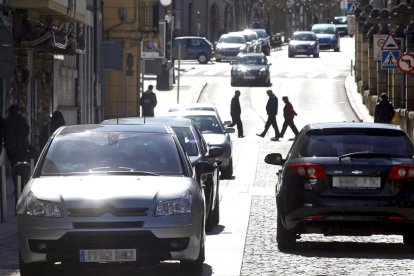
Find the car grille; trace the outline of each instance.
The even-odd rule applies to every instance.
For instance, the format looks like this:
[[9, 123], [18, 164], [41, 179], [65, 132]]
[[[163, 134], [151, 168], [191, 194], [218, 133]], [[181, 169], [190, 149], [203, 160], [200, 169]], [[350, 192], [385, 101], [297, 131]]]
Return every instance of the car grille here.
[[105, 204], [107, 205], [100, 206], [96, 208], [68, 208], [69, 216], [74, 217], [86, 217], [84, 216], [93, 217], [97, 217], [101, 216], [106, 213], [110, 213], [115, 216], [147, 216], [148, 208], [118, 208], [110, 204]]
[[73, 224], [74, 228], [79, 229], [95, 229], [100, 228], [98, 229], [107, 228], [142, 228], [144, 223], [141, 221], [127, 221], [123, 222], [74, 222]]

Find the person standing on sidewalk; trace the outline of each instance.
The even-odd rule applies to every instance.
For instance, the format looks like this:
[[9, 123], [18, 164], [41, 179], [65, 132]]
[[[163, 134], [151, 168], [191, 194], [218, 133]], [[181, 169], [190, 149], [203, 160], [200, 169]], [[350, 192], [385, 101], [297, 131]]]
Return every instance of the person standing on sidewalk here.
[[145, 117], [154, 117], [154, 108], [156, 107], [157, 103], [157, 99], [156, 95], [153, 91], [153, 85], [149, 85], [147, 90], [143, 93], [140, 100], [140, 104], [142, 107], [142, 116]]
[[289, 126], [294, 133], [295, 135], [295, 139], [299, 132], [297, 128], [294, 123], [294, 116], [298, 116], [293, 107], [293, 106], [286, 95], [282, 99], [285, 104], [284, 108], [283, 109], [284, 121], [282, 129], [279, 138], [283, 138], [288, 126]]
[[277, 125], [276, 116], [278, 112], [278, 99], [271, 89], [270, 91], [270, 89], [266, 91], [266, 92], [269, 98], [268, 101], [266, 105], [266, 109], [268, 116], [268, 118], [265, 124], [265, 127], [263, 132], [256, 135], [263, 138], [266, 134], [271, 125], [274, 128], [275, 132], [275, 137], [271, 139], [274, 141], [278, 141], [279, 139], [279, 130]]
[[376, 105], [375, 109], [374, 120], [375, 123], [386, 123], [390, 124], [394, 115], [395, 111], [393, 105], [389, 102], [387, 93], [383, 93], [380, 95], [380, 99]]
[[238, 135], [239, 139], [244, 137], [243, 132], [243, 125], [241, 119], [241, 110], [239, 98], [241, 94], [239, 90], [236, 90], [234, 95], [231, 101], [230, 112], [232, 119], [232, 123], [227, 126], [232, 127], [237, 124]]

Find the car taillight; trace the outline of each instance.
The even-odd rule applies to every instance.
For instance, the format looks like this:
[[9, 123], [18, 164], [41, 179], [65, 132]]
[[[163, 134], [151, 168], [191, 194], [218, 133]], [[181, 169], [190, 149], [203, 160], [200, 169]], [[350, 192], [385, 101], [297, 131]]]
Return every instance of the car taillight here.
[[388, 175], [388, 179], [391, 180], [395, 180], [413, 178], [414, 176], [414, 166], [412, 165], [396, 165], [392, 166]]
[[321, 179], [325, 178], [325, 173], [323, 168], [321, 165], [309, 163], [300, 163], [298, 164], [293, 164], [291, 167], [291, 172], [295, 173], [300, 176], [313, 179]]

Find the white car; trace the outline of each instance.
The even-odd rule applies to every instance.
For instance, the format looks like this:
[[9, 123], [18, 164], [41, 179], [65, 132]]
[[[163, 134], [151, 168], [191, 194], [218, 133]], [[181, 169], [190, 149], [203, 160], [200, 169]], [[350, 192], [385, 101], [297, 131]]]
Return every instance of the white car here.
[[224, 60], [235, 60], [237, 55], [246, 47], [247, 43], [244, 36], [241, 32], [230, 32], [232, 33], [222, 34], [215, 46], [215, 58], [217, 62]]
[[[171, 128], [164, 125], [80, 125], [62, 127], [49, 139], [27, 184], [17, 204], [17, 223], [20, 257], [20, 272], [22, 276], [33, 275], [45, 275], [45, 270], [56, 269], [61, 266], [68, 267], [101, 266], [109, 264], [126, 265], [143, 265], [166, 260], [179, 260], [183, 270], [201, 273], [205, 255], [205, 234], [206, 208], [202, 174], [212, 173], [215, 169], [209, 162], [201, 161], [193, 167], [181, 144]], [[20, 171], [29, 164], [23, 163], [14, 168], [14, 172]]]

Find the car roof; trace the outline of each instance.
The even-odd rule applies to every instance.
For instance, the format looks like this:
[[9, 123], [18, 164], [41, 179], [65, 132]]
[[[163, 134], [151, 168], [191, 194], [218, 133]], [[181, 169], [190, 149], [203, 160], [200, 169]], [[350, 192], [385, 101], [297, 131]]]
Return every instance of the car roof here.
[[179, 111], [174, 112], [170, 112], [169, 111], [168, 116], [206, 116], [213, 116], [217, 117], [217, 113], [215, 111], [197, 110], [181, 110]]
[[168, 125], [172, 127], [190, 127], [193, 123], [191, 119], [185, 118], [176, 117], [162, 116], [156, 116], [154, 117], [128, 117], [112, 119], [105, 120], [101, 123], [104, 124], [134, 124], [161, 125]]
[[152, 125], [148, 124], [144, 125], [132, 125], [110, 124], [84, 124], [82, 125], [78, 125], [64, 126], [60, 132], [59, 130], [59, 134], [66, 134], [86, 132], [128, 132], [132, 131], [135, 132], [150, 133], [154, 133], [167, 134], [172, 132], [167, 126], [163, 125]]
[[201, 39], [205, 40], [206, 39], [205, 37], [193, 36], [180, 36], [182, 37], [177, 37], [174, 39]]
[[375, 129], [394, 130], [398, 130], [402, 131], [402, 129], [398, 126], [389, 124], [385, 124], [366, 122], [328, 122], [326, 123], [318, 123], [308, 124], [308, 125], [304, 127], [309, 130], [320, 129], [336, 129], [340, 128], [361, 129]]
[[173, 109], [178, 110], [184, 110], [192, 108], [210, 108], [216, 111], [217, 110], [214, 104], [208, 103], [189, 103], [187, 104], [177, 104], [170, 107], [169, 110]]
[[317, 23], [319, 24], [315, 24], [311, 27], [313, 28], [316, 27], [334, 27], [335, 29], [336, 25], [332, 23]]
[[244, 38], [243, 33], [242, 31], [237, 31], [239, 32], [230, 32], [225, 35], [232, 36], [243, 36]]
[[315, 34], [315, 32], [311, 31], [296, 31], [292, 34]]
[[265, 56], [263, 52], [257, 53], [245, 53], [241, 52], [237, 55], [241, 57], [244, 56]]

